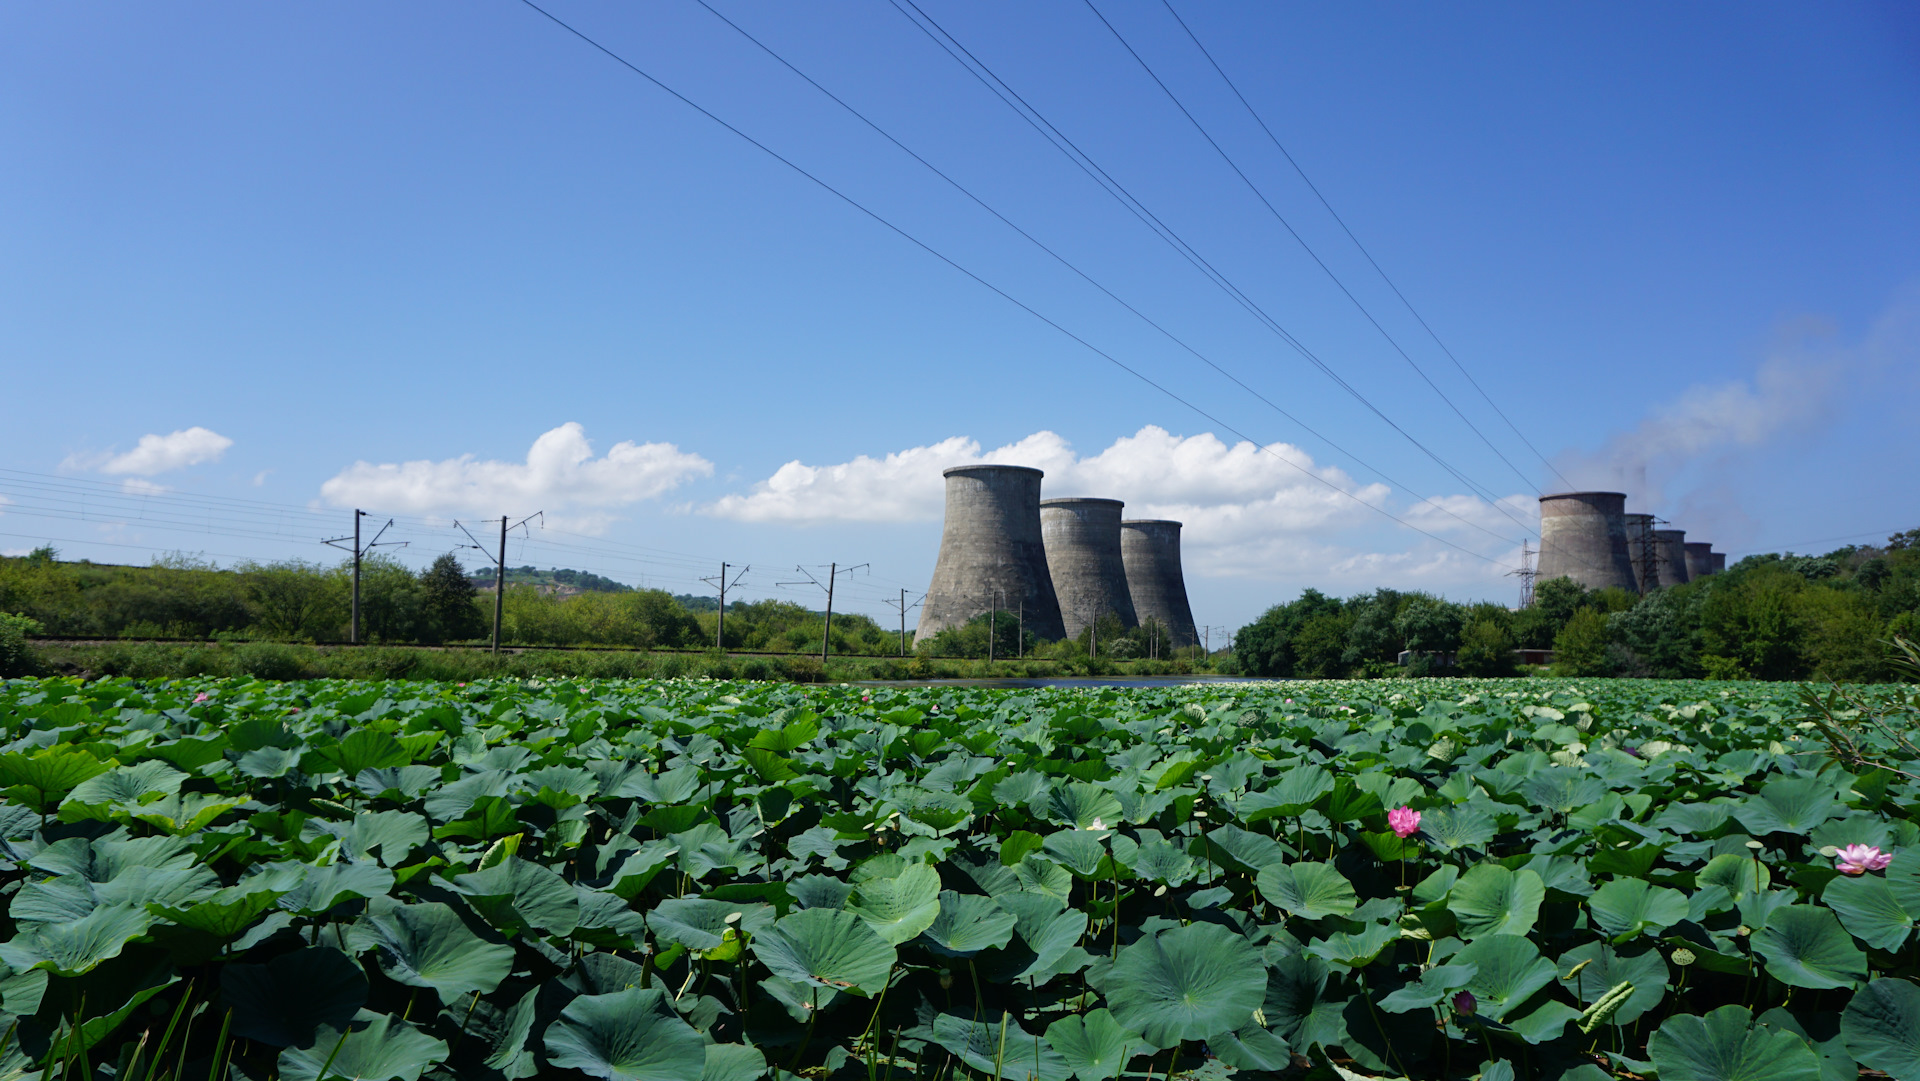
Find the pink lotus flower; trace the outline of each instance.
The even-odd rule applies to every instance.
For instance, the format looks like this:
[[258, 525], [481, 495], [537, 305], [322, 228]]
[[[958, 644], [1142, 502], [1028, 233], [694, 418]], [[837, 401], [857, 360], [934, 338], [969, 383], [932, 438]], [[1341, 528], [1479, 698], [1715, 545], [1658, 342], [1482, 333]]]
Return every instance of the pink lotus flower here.
[[193, 701], [196, 704], [204, 702], [208, 700], [210, 696], [207, 692], [200, 692]]
[[1418, 830], [1421, 819], [1420, 813], [1406, 806], [1389, 811], [1387, 817], [1390, 828], [1395, 835], [1404, 840]]
[[1867, 871], [1880, 871], [1889, 866], [1892, 856], [1882, 852], [1878, 847], [1861, 844], [1853, 844], [1841, 848], [1836, 855], [1836, 866], [1841, 873], [1849, 875], [1860, 875]]

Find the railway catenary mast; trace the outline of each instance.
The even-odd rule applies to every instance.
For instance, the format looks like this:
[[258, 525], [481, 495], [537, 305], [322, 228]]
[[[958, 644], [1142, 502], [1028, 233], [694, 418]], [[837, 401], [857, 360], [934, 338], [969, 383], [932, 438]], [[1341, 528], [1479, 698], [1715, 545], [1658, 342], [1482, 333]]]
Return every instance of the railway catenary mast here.
[[1020, 608], [1026, 625], [1041, 639], [1064, 638], [1061, 612], [1047, 564], [1040, 517], [1041, 470], [1019, 466], [984, 464], [953, 467], [943, 471], [946, 487], [945, 515], [940, 549], [915, 636], [916, 642], [993, 610], [997, 597], [1001, 608]]

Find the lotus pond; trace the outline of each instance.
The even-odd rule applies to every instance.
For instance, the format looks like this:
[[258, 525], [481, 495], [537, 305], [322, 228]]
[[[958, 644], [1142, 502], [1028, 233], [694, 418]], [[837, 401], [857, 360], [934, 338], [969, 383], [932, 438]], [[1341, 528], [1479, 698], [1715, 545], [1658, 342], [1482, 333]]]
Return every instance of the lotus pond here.
[[[1819, 1081], [1875, 1072], [1920, 1079], [1920, 827], [1913, 821], [1920, 763], [1893, 731], [1841, 768], [1793, 686], [1689, 681], [1429, 680], [1030, 691], [636, 681], [421, 683], [62, 680], [1, 682], [0, 1078], [609, 1078], [680, 1081], [822, 1078], [1404, 1077]], [[1867, 688], [1864, 700], [1906, 710], [1900, 689]]]

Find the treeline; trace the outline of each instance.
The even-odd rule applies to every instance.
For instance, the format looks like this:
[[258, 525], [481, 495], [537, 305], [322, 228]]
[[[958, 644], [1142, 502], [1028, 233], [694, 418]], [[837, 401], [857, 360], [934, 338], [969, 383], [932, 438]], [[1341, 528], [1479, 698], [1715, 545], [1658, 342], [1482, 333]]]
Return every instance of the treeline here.
[[[108, 638], [188, 638], [241, 641], [338, 642], [348, 639], [352, 584], [350, 566], [302, 562], [244, 563], [228, 568], [180, 556], [164, 557], [148, 568], [60, 561], [49, 547], [22, 557], [0, 558], [0, 611], [29, 619], [38, 634]], [[627, 647], [637, 649], [698, 649], [716, 644], [717, 604], [698, 613], [664, 590], [599, 588], [607, 580], [575, 571], [537, 571], [513, 569], [503, 601], [502, 640], [511, 645]], [[418, 572], [381, 556], [363, 560], [360, 593], [361, 641], [377, 644], [453, 644], [485, 641], [490, 636], [494, 598], [475, 589], [475, 580], [450, 553]], [[785, 600], [730, 603], [725, 618], [725, 647], [731, 651], [819, 653], [825, 614]], [[834, 614], [832, 652], [882, 657], [900, 652], [899, 636], [863, 614]], [[546, 585], [555, 583], [580, 586], [590, 591], [563, 597]]]
[[[1291, 603], [1276, 606], [1235, 636], [1235, 654], [1241, 670], [1250, 674], [1305, 678], [1364, 677], [1406, 673], [1506, 675], [1519, 671], [1518, 649], [1552, 649], [1555, 675], [1787, 680], [1813, 678], [1860, 682], [1898, 679], [1887, 644], [1896, 637], [1920, 641], [1920, 529], [1894, 535], [1884, 546], [1849, 546], [1821, 556], [1767, 554], [1748, 557], [1725, 572], [1642, 596], [1617, 589], [1590, 591], [1565, 578], [1537, 583], [1533, 606], [1515, 612], [1494, 604], [1462, 605], [1423, 593], [1380, 590], [1343, 600], [1308, 590]], [[1410, 666], [1397, 664], [1402, 651], [1412, 651]]]

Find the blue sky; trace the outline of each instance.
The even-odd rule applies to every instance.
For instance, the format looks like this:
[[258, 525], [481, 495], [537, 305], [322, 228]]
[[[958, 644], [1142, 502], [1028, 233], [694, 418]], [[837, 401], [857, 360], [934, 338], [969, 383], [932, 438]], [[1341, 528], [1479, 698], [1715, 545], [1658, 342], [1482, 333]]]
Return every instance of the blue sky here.
[[[138, 563], [171, 549], [233, 559], [325, 558], [354, 505], [397, 523], [414, 561], [464, 541], [449, 521], [546, 511], [508, 555], [688, 592], [719, 558], [754, 566], [744, 594], [815, 599], [791, 586], [795, 564], [871, 563], [840, 602], [879, 615], [882, 597], [926, 587], [939, 537], [939, 467], [987, 457], [1043, 465], [1049, 494], [1120, 497], [1138, 514], [1186, 519], [1187, 573], [1200, 623], [1237, 626], [1308, 585], [1342, 593], [1388, 584], [1505, 601], [1538, 491], [1601, 485], [1738, 555], [1920, 525], [1911, 447], [1920, 365], [1920, 17], [1910, 5], [1174, 5], [1329, 202], [1549, 468], [1490, 408], [1355, 248], [1157, 0], [1098, 0], [1103, 13], [1301, 236], [1294, 241], [1082, 1], [920, 7], [1407, 436], [1388, 426], [1189, 265], [885, 0], [798, 6], [712, 1], [717, 9], [1182, 341], [1317, 432], [1313, 435], [1114, 303], [802, 81], [693, 0], [642, 6], [554, 3], [551, 12], [954, 261], [1190, 403], [1140, 381], [638, 77], [520, 2], [482, 5], [19, 5], [0, 12], [0, 468], [0, 551], [51, 540], [69, 556]], [[1429, 388], [1394, 343], [1474, 422], [1494, 451]]]

